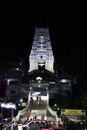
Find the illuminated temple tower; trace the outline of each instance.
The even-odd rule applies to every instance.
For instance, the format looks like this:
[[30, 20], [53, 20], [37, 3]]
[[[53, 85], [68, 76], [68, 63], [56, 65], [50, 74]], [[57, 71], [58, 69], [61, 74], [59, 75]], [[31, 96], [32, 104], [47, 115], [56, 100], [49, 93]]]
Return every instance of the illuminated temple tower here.
[[[56, 79], [54, 71], [54, 58], [52, 49], [51, 44], [49, 33], [49, 32], [48, 28], [36, 28], [35, 33], [35, 34], [31, 50], [29, 57], [29, 69], [28, 71], [29, 75], [29, 79], [33, 75], [35, 76], [35, 80], [33, 77], [29, 82], [28, 97], [28, 99], [27, 106], [22, 110], [18, 112], [18, 114], [16, 118], [19, 118], [21, 114], [24, 118], [26, 115], [26, 113], [28, 113], [30, 109], [31, 103], [30, 104], [31, 98], [32, 96], [33, 100], [33, 103], [32, 110], [30, 114], [30, 118], [32, 118], [34, 116], [33, 113], [37, 116], [38, 119], [41, 119], [41, 116], [44, 115], [44, 118], [47, 120], [52, 120], [57, 121], [58, 119], [57, 113], [54, 111], [52, 109], [49, 105], [50, 94], [54, 93], [56, 94], [58, 90], [57, 86], [56, 85]], [[41, 96], [41, 100], [44, 102], [39, 105], [39, 107], [36, 101], [37, 97], [38, 97]], [[39, 73], [38, 75], [35, 73]], [[49, 89], [50, 87], [50, 91]], [[34, 71], [35, 70], [37, 71]]]
[[[71, 85], [71, 79], [68, 79], [68, 77], [63, 75], [59, 77], [57, 77], [55, 72], [54, 69], [54, 58], [51, 44], [49, 32], [49, 28], [36, 28], [31, 50], [29, 57], [29, 68], [26, 74], [22, 68], [13, 68], [8, 71], [7, 78], [6, 96], [5, 98], [9, 101], [15, 101], [18, 107], [24, 108], [23, 109], [18, 111], [18, 113], [16, 117], [19, 118], [20, 116], [21, 115], [25, 117], [27, 117], [27, 115], [30, 110], [30, 101], [32, 96], [34, 100], [34, 103], [32, 108], [31, 117], [35, 116], [33, 114], [33, 113], [37, 114], [39, 117], [40, 119], [42, 114], [43, 116], [44, 114], [45, 119], [50, 120], [50, 119], [54, 121], [54, 120], [58, 121], [58, 117], [56, 112], [52, 110], [51, 106], [55, 105], [54, 104], [53, 99], [55, 102], [55, 99], [59, 99], [57, 103], [58, 103], [58, 105], [66, 103], [69, 94], [70, 92], [70, 96], [72, 92]], [[40, 95], [43, 102], [39, 108], [37, 107], [36, 96], [37, 96]], [[61, 97], [65, 97], [63, 101]], [[22, 98], [23, 102], [20, 102]], [[66, 98], [66, 102], [65, 100]]]
[[29, 59], [30, 66], [29, 68], [29, 72], [31, 72], [31, 71], [40, 69], [41, 67], [53, 73], [54, 73], [53, 64], [54, 66], [54, 58], [52, 50], [51, 43], [49, 35], [49, 31], [48, 28], [36, 28], [35, 34], [33, 42], [31, 51]]

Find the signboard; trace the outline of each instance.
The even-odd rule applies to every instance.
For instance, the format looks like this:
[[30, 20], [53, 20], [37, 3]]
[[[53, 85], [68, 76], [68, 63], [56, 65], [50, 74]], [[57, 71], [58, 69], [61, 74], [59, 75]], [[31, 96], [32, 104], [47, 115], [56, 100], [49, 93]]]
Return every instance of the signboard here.
[[25, 107], [26, 107], [27, 103], [26, 102], [22, 102], [22, 106]]
[[73, 116], [79, 116], [86, 115], [86, 113], [84, 109], [61, 109], [61, 115], [71, 116], [75, 115]]

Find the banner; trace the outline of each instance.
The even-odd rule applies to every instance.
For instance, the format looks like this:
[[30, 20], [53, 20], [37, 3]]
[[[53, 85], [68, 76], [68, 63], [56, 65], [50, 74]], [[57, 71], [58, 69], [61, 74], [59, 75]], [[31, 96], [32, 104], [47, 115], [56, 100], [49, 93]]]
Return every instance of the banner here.
[[86, 115], [86, 114], [85, 110], [81, 109], [61, 109], [61, 115], [66, 115], [67, 116], [69, 115], [74, 116], [72, 115], [76, 116], [79, 116]]

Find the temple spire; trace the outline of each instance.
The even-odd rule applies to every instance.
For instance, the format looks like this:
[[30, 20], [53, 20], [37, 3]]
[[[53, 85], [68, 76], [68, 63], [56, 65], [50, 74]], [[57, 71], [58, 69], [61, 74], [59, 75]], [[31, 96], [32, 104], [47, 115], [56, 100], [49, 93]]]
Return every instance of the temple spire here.
[[38, 70], [39, 68], [39, 66], [44, 66], [45, 69], [53, 73], [54, 73], [54, 67], [53, 69], [54, 63], [54, 58], [52, 50], [51, 42], [50, 39], [49, 32], [48, 28], [38, 28], [36, 27], [34, 38], [31, 51], [29, 58], [29, 65], [30, 63], [29, 72], [30, 72], [34, 70]]

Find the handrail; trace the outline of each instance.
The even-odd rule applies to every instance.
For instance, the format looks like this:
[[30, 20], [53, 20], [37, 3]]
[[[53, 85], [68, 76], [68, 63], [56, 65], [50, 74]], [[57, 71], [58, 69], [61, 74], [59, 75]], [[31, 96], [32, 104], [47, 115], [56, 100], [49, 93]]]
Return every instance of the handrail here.
[[61, 120], [58, 116], [56, 111], [53, 111], [51, 107], [49, 106], [48, 107], [48, 111], [54, 116], [55, 116], [57, 124], [60, 119], [61, 122]]
[[29, 104], [27, 104], [27, 105], [23, 110], [19, 110], [18, 115], [17, 113], [16, 119], [19, 119], [20, 117], [20, 115], [24, 115], [24, 113], [27, 113], [25, 112], [29, 110]]

